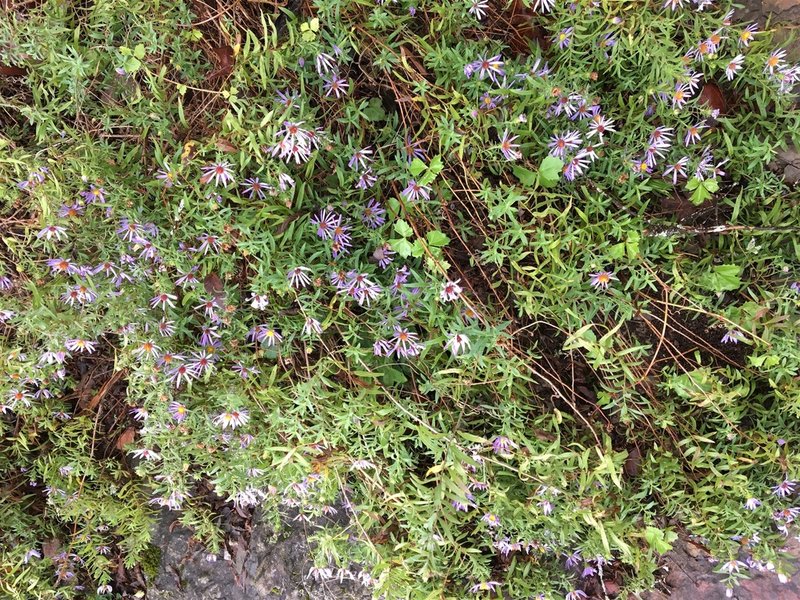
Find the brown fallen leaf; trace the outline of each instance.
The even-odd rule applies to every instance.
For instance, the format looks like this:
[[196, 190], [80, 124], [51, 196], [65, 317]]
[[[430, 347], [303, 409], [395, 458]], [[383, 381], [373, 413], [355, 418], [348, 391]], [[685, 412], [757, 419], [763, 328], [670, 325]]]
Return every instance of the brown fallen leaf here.
[[727, 104], [721, 90], [717, 84], [713, 82], [708, 82], [703, 86], [698, 99], [699, 104], [705, 105], [713, 109], [719, 110], [722, 115], [727, 111]]
[[124, 450], [124, 447], [133, 442], [136, 434], [135, 428], [129, 427], [119, 436], [115, 444], [115, 447], [120, 450]]

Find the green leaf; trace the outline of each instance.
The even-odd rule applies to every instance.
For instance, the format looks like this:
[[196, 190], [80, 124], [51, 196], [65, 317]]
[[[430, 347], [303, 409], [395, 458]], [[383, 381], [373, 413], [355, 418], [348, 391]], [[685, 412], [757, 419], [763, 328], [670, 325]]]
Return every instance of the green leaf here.
[[556, 157], [551, 156], [547, 156], [541, 163], [539, 171], [539, 181], [545, 188], [553, 187], [558, 183], [564, 164], [562, 160]]
[[731, 291], [739, 289], [742, 284], [741, 276], [742, 268], [738, 265], [732, 264], [716, 265], [709, 271], [705, 273], [700, 277], [698, 282], [703, 288], [714, 292]]
[[424, 162], [418, 158], [414, 158], [414, 159], [409, 166], [409, 171], [413, 177], [417, 178], [427, 168]]
[[133, 54], [136, 58], [141, 60], [145, 55], [145, 48], [143, 44], [137, 44], [134, 49]]
[[381, 102], [380, 98], [371, 98], [367, 106], [363, 110], [365, 117], [371, 122], [386, 121], [386, 113]]
[[392, 239], [388, 242], [394, 251], [399, 255], [404, 258], [406, 258], [410, 256], [412, 252], [412, 246], [406, 239], [402, 238], [398, 238], [396, 239]]
[[388, 386], [396, 384], [402, 384], [406, 382], [407, 378], [402, 371], [390, 366], [384, 366], [382, 374], [382, 380], [384, 384]]
[[419, 258], [425, 255], [425, 246], [421, 239], [417, 239], [414, 243], [411, 248], [411, 253], [414, 258]]
[[433, 246], [438, 248], [446, 246], [450, 241], [449, 237], [440, 231], [437, 230], [433, 231], [429, 231], [426, 236], [429, 245]]
[[665, 531], [648, 525], [645, 530], [645, 538], [649, 545], [659, 554], [664, 554], [672, 549], [672, 543], [679, 537], [674, 532], [667, 530]]
[[399, 219], [394, 226], [394, 231], [400, 235], [405, 238], [409, 237], [413, 235], [413, 230], [407, 222], [403, 219]]
[[516, 165], [512, 165], [512, 171], [519, 180], [522, 185], [526, 187], [535, 187], [537, 180], [537, 173], [523, 167]]

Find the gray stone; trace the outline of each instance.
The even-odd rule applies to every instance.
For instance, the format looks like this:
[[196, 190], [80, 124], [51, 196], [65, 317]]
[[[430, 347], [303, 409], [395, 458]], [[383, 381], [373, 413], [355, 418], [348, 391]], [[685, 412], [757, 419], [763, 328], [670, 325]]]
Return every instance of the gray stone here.
[[299, 525], [290, 521], [277, 534], [258, 512], [255, 516], [248, 541], [234, 532], [229, 532], [226, 541], [226, 549], [222, 556], [210, 561], [208, 552], [192, 535], [191, 531], [177, 524], [175, 514], [165, 510], [153, 533], [153, 543], [162, 550], [159, 574], [149, 586], [146, 598], [150, 600], [366, 600], [373, 597], [370, 591], [352, 580], [318, 582], [307, 576], [313, 564], [310, 558], [307, 530], [314, 531], [314, 525], [308, 524]]

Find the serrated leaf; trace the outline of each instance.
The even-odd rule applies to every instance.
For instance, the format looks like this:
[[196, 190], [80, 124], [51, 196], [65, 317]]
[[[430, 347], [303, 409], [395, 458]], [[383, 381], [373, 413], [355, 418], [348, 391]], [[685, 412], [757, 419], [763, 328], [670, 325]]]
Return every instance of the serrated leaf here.
[[418, 158], [414, 158], [414, 159], [409, 166], [409, 171], [412, 175], [412, 176], [416, 178], [420, 176], [420, 174], [424, 172], [427, 167], [423, 161]]
[[429, 231], [426, 236], [429, 245], [438, 248], [444, 247], [449, 243], [450, 239], [449, 237], [440, 231], [437, 230], [433, 231]]
[[393, 228], [395, 232], [405, 238], [409, 237], [413, 235], [413, 230], [405, 220], [401, 219], [395, 223]]
[[539, 182], [545, 187], [553, 187], [558, 183], [564, 164], [562, 160], [556, 157], [551, 156], [547, 156], [541, 163], [539, 171]]
[[402, 238], [390, 239], [389, 243], [393, 250], [399, 255], [404, 258], [406, 258], [410, 256], [412, 252], [412, 247], [410, 243], [407, 239]]

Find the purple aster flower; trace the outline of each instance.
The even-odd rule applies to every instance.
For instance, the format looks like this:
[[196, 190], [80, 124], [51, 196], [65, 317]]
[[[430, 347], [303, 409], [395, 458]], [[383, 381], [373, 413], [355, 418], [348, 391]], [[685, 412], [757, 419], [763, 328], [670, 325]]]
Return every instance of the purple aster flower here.
[[299, 94], [294, 91], [288, 90], [279, 90], [276, 94], [275, 100], [286, 108], [291, 108], [295, 105], [295, 101], [299, 98]]
[[470, 349], [470, 339], [464, 333], [460, 333], [451, 336], [445, 344], [444, 348], [450, 351], [453, 356], [456, 356]]
[[574, 27], [568, 27], [563, 29], [557, 34], [553, 38], [553, 42], [558, 44], [560, 50], [566, 49], [570, 45], [572, 33], [574, 32]]
[[413, 357], [418, 355], [424, 347], [419, 343], [417, 334], [409, 331], [405, 328], [395, 327], [392, 341], [394, 342], [393, 350], [398, 356], [405, 357]]
[[507, 161], [513, 161], [518, 160], [523, 156], [519, 150], [520, 145], [516, 141], [519, 136], [513, 135], [506, 128], [500, 140], [500, 150]]
[[781, 69], [784, 65], [784, 59], [786, 55], [786, 51], [782, 49], [777, 49], [771, 53], [765, 63], [764, 71], [767, 72], [768, 71], [770, 75], [773, 75], [776, 69]]
[[335, 71], [337, 67], [336, 59], [327, 53], [319, 53], [315, 58], [315, 66], [318, 73], [321, 76], [327, 73], [330, 73]]
[[430, 200], [430, 194], [431, 188], [427, 186], [419, 184], [413, 179], [409, 181], [407, 187], [400, 193], [404, 198], [410, 202], [417, 202], [421, 197], [425, 200]]
[[795, 490], [796, 482], [785, 479], [785, 480], [773, 488], [773, 494], [781, 498], [784, 498], [792, 494]]
[[388, 357], [394, 352], [394, 348], [390, 341], [383, 339], [379, 339], [374, 342], [373, 347], [373, 354], [376, 356], [383, 356]]
[[492, 449], [495, 454], [510, 454], [512, 451], [512, 449], [518, 448], [517, 444], [515, 443], [509, 438], [505, 436], [498, 436], [493, 439], [492, 445]]
[[745, 339], [742, 333], [737, 330], [728, 330], [723, 336], [720, 341], [722, 343], [729, 343], [738, 344], [738, 342]]
[[77, 338], [66, 340], [65, 347], [72, 352], [78, 352], [91, 354], [95, 351], [97, 343], [96, 341], [91, 341]]
[[261, 182], [258, 177], [246, 178], [242, 184], [244, 189], [243, 192], [247, 197], [252, 199], [255, 196], [260, 199], [264, 199], [266, 190], [270, 187], [269, 186]]
[[748, 47], [750, 43], [754, 38], [754, 36], [758, 31], [758, 25], [754, 23], [747, 26], [743, 31], [739, 33], [737, 43], [739, 47]]
[[310, 221], [317, 229], [316, 233], [319, 238], [324, 239], [332, 239], [335, 230], [341, 225], [342, 217], [333, 211], [328, 209], [323, 209], [319, 214], [312, 217]]
[[674, 163], [667, 166], [663, 173], [663, 177], [668, 177], [671, 173], [673, 184], [677, 184], [678, 178], [687, 179], [686, 168], [689, 160], [689, 156], [684, 156]]
[[234, 410], [223, 412], [214, 419], [214, 424], [220, 427], [224, 430], [228, 428], [233, 429], [246, 424], [249, 420], [249, 415], [247, 411], [243, 409]]
[[347, 273], [344, 285], [337, 286], [339, 293], [348, 295], [354, 298], [361, 307], [366, 303], [367, 306], [381, 294], [382, 288], [377, 284], [373, 282], [369, 279], [367, 274], [353, 271]]
[[355, 151], [348, 162], [348, 167], [356, 171], [368, 168], [373, 159], [371, 157], [373, 151], [367, 147], [359, 150]]
[[603, 270], [590, 274], [590, 285], [596, 289], [607, 290], [612, 280], [618, 280], [614, 273]]
[[580, 134], [576, 131], [570, 131], [553, 136], [548, 144], [550, 149], [550, 154], [555, 157], [563, 158], [566, 152], [579, 148], [582, 141]]
[[226, 161], [221, 161], [202, 167], [202, 175], [200, 181], [203, 185], [213, 182], [215, 186], [220, 186], [225, 187], [234, 180], [233, 173], [231, 169], [232, 165]]
[[158, 180], [162, 181], [163, 186], [166, 188], [170, 188], [177, 183], [177, 173], [171, 169], [169, 165], [165, 163], [163, 168], [157, 171], [155, 177]]
[[9, 277], [2, 275], [4, 276], [0, 276], [0, 291], [7, 291], [12, 289], [13, 285], [12, 281]]
[[286, 278], [292, 288], [296, 289], [300, 289], [311, 284], [311, 280], [308, 274], [312, 271], [308, 267], [298, 266], [288, 271]]
[[209, 252], [218, 253], [222, 249], [218, 237], [207, 233], [204, 233], [196, 238], [200, 243], [198, 250], [200, 252], [204, 255]]
[[363, 209], [361, 219], [364, 224], [371, 229], [375, 229], [381, 226], [385, 223], [385, 217], [386, 211], [379, 202], [372, 198]]
[[194, 287], [199, 284], [199, 280], [196, 275], [198, 268], [197, 266], [192, 266], [188, 272], [183, 272], [179, 270], [180, 276], [175, 282], [176, 285], [181, 287], [185, 289], [187, 287]]
[[744, 508], [751, 511], [756, 510], [763, 503], [759, 499], [755, 498], [748, 498], [744, 504]]
[[188, 411], [185, 405], [181, 403], [176, 401], [172, 401], [168, 406], [168, 411], [172, 418], [178, 422], [183, 422], [188, 415]]
[[481, 21], [485, 15], [488, 8], [488, 0], [470, 0], [470, 6], [467, 12], [475, 17], [479, 21]]
[[305, 321], [302, 331], [303, 335], [308, 336], [314, 335], [318, 335], [322, 333], [322, 327], [320, 322], [316, 319], [308, 317]]
[[373, 257], [378, 263], [381, 268], [386, 269], [391, 264], [394, 259], [395, 252], [391, 248], [390, 244], [384, 243], [373, 252]]
[[568, 160], [562, 169], [562, 172], [566, 180], [572, 181], [577, 177], [583, 174], [590, 163], [589, 157], [593, 155], [596, 156], [592, 147], [591, 153], [580, 152], [570, 160]]
[[90, 189], [82, 192], [81, 191], [81, 195], [84, 199], [86, 204], [90, 204], [96, 202], [105, 202], [105, 190], [101, 187], [90, 185]]
[[159, 306], [164, 310], [168, 307], [175, 307], [174, 301], [178, 298], [176, 296], [171, 294], [165, 293], [159, 293], [154, 296], [150, 301], [151, 308], [155, 308]]
[[494, 592], [503, 584], [496, 581], [484, 581], [476, 584], [471, 587], [469, 591], [475, 594], [485, 591]]
[[198, 374], [196, 370], [193, 366], [185, 364], [179, 364], [168, 371], [168, 378], [170, 382], [174, 384], [177, 389], [184, 383], [189, 382], [197, 378]]
[[346, 79], [340, 78], [338, 74], [332, 73], [329, 79], [323, 79], [324, 82], [325, 96], [329, 97], [333, 94], [338, 100], [341, 96], [346, 95], [349, 84]]
[[50, 225], [41, 229], [37, 234], [37, 238], [40, 239], [44, 238], [49, 241], [54, 238], [59, 241], [67, 238], [66, 232], [66, 228], [60, 226], [54, 225]]
[[366, 170], [361, 173], [358, 180], [355, 185], [356, 188], [364, 190], [369, 189], [374, 186], [377, 181], [377, 178], [371, 168], [367, 168]]
[[78, 272], [78, 268], [74, 265], [73, 265], [71, 260], [67, 258], [52, 258], [47, 261], [47, 266], [50, 267], [50, 272], [54, 275], [62, 274], [63, 275], [70, 275]]
[[189, 368], [193, 370], [198, 376], [202, 376], [204, 373], [213, 371], [215, 358], [213, 354], [210, 354], [203, 350], [199, 352], [193, 352], [192, 355], [195, 359], [188, 362]]
[[565, 600], [585, 600], [589, 597], [584, 591], [577, 589], [567, 593], [565, 596]]
[[501, 523], [499, 517], [493, 513], [485, 513], [481, 520], [485, 523], [491, 528], [499, 527]]
[[737, 73], [741, 69], [744, 62], [744, 55], [739, 54], [728, 62], [725, 69], [725, 74], [728, 81], [732, 81]]
[[406, 133], [403, 143], [403, 150], [406, 155], [406, 159], [410, 163], [416, 158], [423, 160], [427, 159], [426, 151], [422, 147], [422, 142], [418, 141], [413, 141], [410, 135]]
[[497, 76], [502, 77], [506, 74], [503, 68], [504, 63], [500, 54], [489, 58], [479, 57], [476, 61], [472, 63], [473, 71], [477, 71], [480, 79], [482, 80], [489, 76], [492, 82], [497, 83]]
[[230, 368], [235, 372], [239, 374], [242, 379], [248, 379], [252, 375], [256, 375], [260, 373], [260, 370], [256, 367], [249, 367], [244, 365], [240, 362], [237, 362]]

